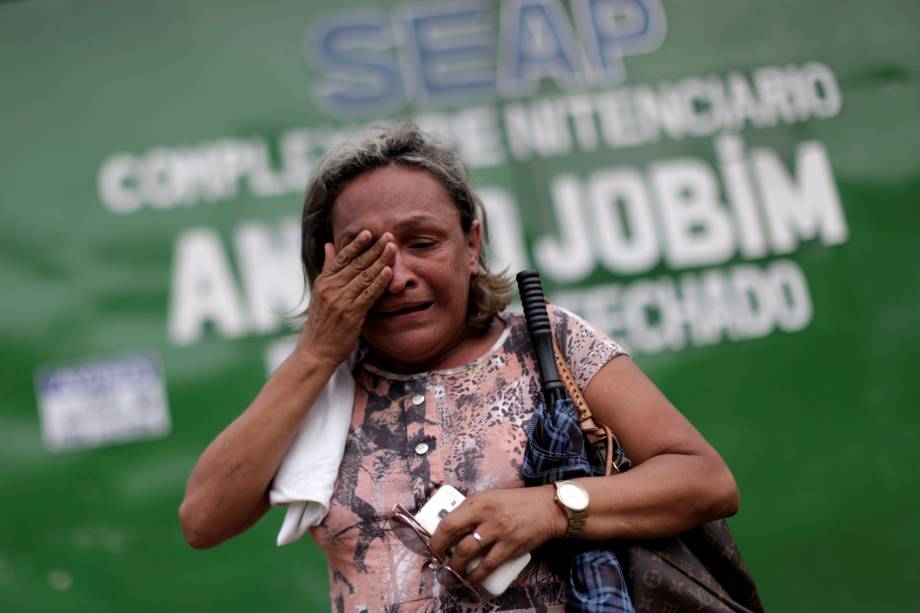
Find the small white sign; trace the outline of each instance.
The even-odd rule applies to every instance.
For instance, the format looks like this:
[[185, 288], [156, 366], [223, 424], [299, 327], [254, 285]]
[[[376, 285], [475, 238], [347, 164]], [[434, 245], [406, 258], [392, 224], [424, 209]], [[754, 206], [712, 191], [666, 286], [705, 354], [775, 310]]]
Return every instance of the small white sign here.
[[147, 352], [107, 358], [88, 359], [77, 363], [41, 367], [35, 377], [44, 443], [49, 451], [57, 452], [96, 447], [112, 443], [160, 437], [169, 433], [171, 427], [162, 367], [158, 357]]

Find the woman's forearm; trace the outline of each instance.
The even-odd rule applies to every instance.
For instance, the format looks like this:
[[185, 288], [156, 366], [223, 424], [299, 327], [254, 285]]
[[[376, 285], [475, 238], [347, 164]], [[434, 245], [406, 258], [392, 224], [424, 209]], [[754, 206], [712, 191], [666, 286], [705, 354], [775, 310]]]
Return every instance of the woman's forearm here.
[[[627, 472], [611, 477], [590, 477], [573, 479], [586, 488], [590, 498], [588, 519], [579, 538], [591, 540], [658, 538], [673, 535], [711, 520], [733, 514], [737, 508], [737, 490], [730, 472], [715, 451], [705, 451], [698, 454], [664, 453], [648, 459]], [[468, 576], [471, 581], [479, 582], [506, 560], [534, 550], [548, 540], [566, 538], [568, 518], [562, 507], [554, 502], [555, 487], [550, 485], [532, 487], [484, 490], [470, 494], [460, 505], [441, 520], [429, 543], [436, 555], [447, 555], [449, 548], [454, 547], [450, 563], [456, 568], [464, 568], [474, 556], [482, 554], [481, 545], [468, 536], [474, 529], [491, 547], [483, 562]]]
[[179, 514], [185, 537], [193, 547], [210, 547], [246, 529], [266, 511], [269, 485], [304, 417], [336, 369], [356, 347], [366, 314], [386, 289], [392, 277], [395, 252], [392, 233], [385, 232], [375, 240], [371, 232], [365, 229], [338, 250], [331, 242], [324, 245], [325, 261], [321, 272], [312, 283], [308, 317], [294, 352], [271, 377], [251, 405], [208, 446], [193, 470]]
[[[590, 540], [657, 538], [674, 535], [711, 520], [732, 515], [737, 512], [739, 500], [737, 486], [728, 468], [717, 455], [662, 454], [654, 457], [626, 472], [610, 477], [599, 477], [576, 479], [588, 490], [590, 498], [589, 514], [582, 537]], [[560, 513], [557, 524], [557, 536], [564, 536], [567, 524], [564, 513]]]
[[187, 541], [194, 547], [211, 547], [242, 531], [257, 520], [268, 508], [267, 499], [269, 486], [300, 424], [334, 371], [334, 366], [315, 359], [307, 352], [295, 352], [273, 374], [247, 409], [224, 430], [203, 452], [189, 478], [184, 498], [179, 511], [180, 522]]
[[589, 538], [649, 538], [670, 536], [710, 520], [735, 514], [738, 506], [738, 490], [731, 472], [717, 452], [629, 358], [618, 358], [611, 361], [596, 374], [584, 392], [596, 420], [611, 427], [635, 464], [633, 468], [616, 476], [585, 479], [591, 500], [585, 536]]

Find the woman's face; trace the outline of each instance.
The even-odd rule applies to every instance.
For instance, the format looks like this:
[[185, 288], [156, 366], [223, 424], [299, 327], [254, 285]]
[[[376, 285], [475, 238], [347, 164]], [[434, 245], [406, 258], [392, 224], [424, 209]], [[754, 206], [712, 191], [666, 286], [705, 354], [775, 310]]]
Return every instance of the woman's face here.
[[384, 293], [368, 313], [361, 332], [372, 351], [374, 359], [390, 370], [412, 371], [451, 367], [462, 352], [467, 333], [466, 318], [470, 280], [477, 270], [480, 245], [479, 221], [475, 221], [468, 235], [462, 231], [459, 211], [442, 185], [424, 170], [399, 165], [393, 165], [365, 172], [348, 182], [336, 200], [332, 212], [333, 241], [338, 252], [363, 229], [369, 229], [376, 238], [387, 232], [393, 234], [396, 251], [392, 280]]

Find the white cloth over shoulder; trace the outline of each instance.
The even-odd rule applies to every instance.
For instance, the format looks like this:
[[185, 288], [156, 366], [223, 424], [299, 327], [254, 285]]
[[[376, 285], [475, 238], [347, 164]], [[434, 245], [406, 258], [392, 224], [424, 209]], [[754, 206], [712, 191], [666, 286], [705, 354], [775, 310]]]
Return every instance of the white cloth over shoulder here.
[[296, 541], [311, 527], [320, 523], [328, 512], [335, 482], [342, 459], [354, 408], [355, 382], [351, 372], [356, 357], [355, 352], [337, 368], [301, 424], [275, 476], [270, 493], [270, 501], [273, 506], [287, 506], [287, 511], [277, 538], [278, 547]]

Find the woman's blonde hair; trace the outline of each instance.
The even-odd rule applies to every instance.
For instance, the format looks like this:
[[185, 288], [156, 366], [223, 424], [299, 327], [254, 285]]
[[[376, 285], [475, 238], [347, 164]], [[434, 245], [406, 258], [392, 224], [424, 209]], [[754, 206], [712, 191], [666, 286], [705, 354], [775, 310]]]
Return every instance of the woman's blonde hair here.
[[486, 330], [495, 315], [510, 303], [512, 283], [505, 273], [490, 273], [484, 254], [484, 246], [488, 240], [486, 213], [480, 198], [469, 185], [468, 172], [460, 157], [449, 148], [422, 131], [414, 123], [402, 122], [393, 125], [376, 127], [362, 140], [342, 144], [325, 155], [311, 177], [307, 187], [301, 225], [301, 257], [306, 280], [311, 289], [324, 264], [324, 244], [332, 241], [332, 209], [337, 198], [348, 182], [366, 171], [395, 164], [421, 169], [427, 172], [444, 186], [459, 211], [462, 231], [468, 235], [475, 219], [480, 219], [482, 237], [479, 256], [479, 270], [471, 280], [466, 321], [475, 330]]

